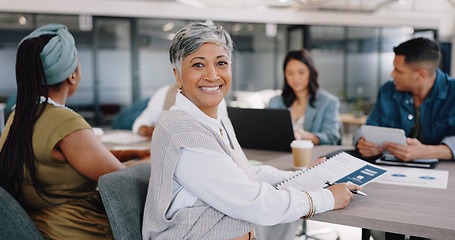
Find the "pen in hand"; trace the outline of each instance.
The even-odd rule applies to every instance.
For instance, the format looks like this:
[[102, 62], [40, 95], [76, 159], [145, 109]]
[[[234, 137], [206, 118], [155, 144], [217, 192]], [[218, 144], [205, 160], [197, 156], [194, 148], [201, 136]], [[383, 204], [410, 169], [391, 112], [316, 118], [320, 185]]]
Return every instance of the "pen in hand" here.
[[[367, 196], [367, 194], [359, 190], [350, 190], [352, 193], [357, 194], [363, 196]], [[336, 184], [332, 182], [327, 180], [326, 182], [325, 180], [325, 184], [329, 185], [327, 186], [332, 186]]]

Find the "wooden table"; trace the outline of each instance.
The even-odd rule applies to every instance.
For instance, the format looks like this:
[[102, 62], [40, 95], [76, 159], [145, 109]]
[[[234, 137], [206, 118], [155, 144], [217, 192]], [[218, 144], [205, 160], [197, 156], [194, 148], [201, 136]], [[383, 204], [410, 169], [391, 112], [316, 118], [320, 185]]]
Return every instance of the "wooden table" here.
[[[367, 193], [368, 197], [355, 196], [347, 207], [343, 209], [331, 211], [316, 215], [311, 219], [325, 222], [352, 226], [367, 229], [371, 229], [402, 234], [430, 238], [433, 240], [443, 239], [448, 240], [455, 240], [455, 163], [451, 162], [440, 162], [436, 169], [449, 171], [449, 179], [447, 189], [424, 188], [373, 183], [364, 186], [363, 191]], [[243, 149], [248, 158], [261, 161], [265, 164], [271, 165], [284, 170], [288, 170], [293, 169], [292, 157], [291, 153]], [[339, 149], [353, 149], [345, 146], [315, 146], [312, 156], [313, 160], [323, 155]]]

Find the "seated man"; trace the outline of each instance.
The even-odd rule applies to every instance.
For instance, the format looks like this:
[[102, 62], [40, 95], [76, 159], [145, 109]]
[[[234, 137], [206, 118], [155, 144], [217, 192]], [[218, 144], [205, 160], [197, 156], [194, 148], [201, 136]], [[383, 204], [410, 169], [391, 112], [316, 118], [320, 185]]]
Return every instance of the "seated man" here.
[[[440, 59], [440, 51], [437, 42], [424, 38], [415, 38], [402, 43], [394, 49], [395, 56], [393, 64], [394, 68], [391, 74], [393, 80], [386, 83], [380, 88], [375, 105], [365, 124], [370, 125], [403, 129], [407, 137], [407, 145], [403, 145], [387, 142], [380, 146], [372, 142], [368, 142], [362, 137], [360, 129], [354, 136], [354, 142], [360, 154], [364, 157], [371, 157], [381, 154], [386, 150], [403, 161], [410, 161], [416, 159], [426, 159], [431, 158], [453, 160], [455, 155], [455, 109], [453, 105], [455, 101], [455, 80], [442, 72], [438, 67]], [[385, 233], [386, 240], [405, 239], [403, 235], [391, 233]], [[412, 240], [423, 239], [418, 237], [410, 236]]]
[[394, 69], [391, 74], [393, 80], [386, 83], [380, 88], [375, 105], [365, 124], [370, 125], [403, 129], [407, 137], [407, 145], [403, 145], [387, 142], [380, 146], [365, 140], [359, 130], [354, 136], [354, 142], [360, 154], [364, 157], [369, 157], [381, 154], [386, 150], [403, 161], [410, 161], [416, 159], [434, 158], [450, 160], [454, 159], [455, 145], [455, 96], [455, 80], [447, 75], [437, 68], [440, 60], [440, 51], [437, 42], [424, 38], [415, 38], [402, 43], [395, 48]]
[[133, 132], [143, 136], [150, 137], [152, 136], [155, 125], [158, 121], [161, 113], [164, 110], [168, 110], [175, 102], [175, 97], [178, 91], [177, 84], [163, 86], [151, 97], [146, 107], [142, 113], [136, 119], [133, 124], [132, 129]]

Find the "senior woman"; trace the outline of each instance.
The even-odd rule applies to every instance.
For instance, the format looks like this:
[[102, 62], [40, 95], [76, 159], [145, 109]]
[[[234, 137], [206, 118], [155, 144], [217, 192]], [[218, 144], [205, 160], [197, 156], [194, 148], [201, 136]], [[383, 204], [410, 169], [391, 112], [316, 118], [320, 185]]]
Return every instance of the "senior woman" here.
[[175, 105], [168, 111], [163, 113], [155, 129], [152, 140], [152, 153], [151, 174], [144, 212], [142, 233], [144, 239], [254, 239], [254, 224], [269, 225], [289, 222], [312, 215], [311, 209], [316, 209], [316, 213], [345, 207], [353, 196], [349, 189], [360, 189], [352, 183], [338, 184], [329, 188], [306, 193], [292, 188], [277, 190], [272, 185], [290, 176], [292, 172], [280, 171], [269, 166], [253, 168], [249, 163], [235, 137], [234, 131], [226, 112], [220, 105], [231, 87], [231, 55], [233, 44], [229, 35], [222, 27], [207, 23], [192, 23], [177, 32], [171, 43], [170, 58], [177, 83], [181, 91], [177, 94]]

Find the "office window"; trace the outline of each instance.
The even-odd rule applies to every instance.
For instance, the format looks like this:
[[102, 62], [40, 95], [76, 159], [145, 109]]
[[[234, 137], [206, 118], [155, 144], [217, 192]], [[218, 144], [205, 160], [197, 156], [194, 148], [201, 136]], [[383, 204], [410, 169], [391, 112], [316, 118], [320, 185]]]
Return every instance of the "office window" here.
[[[409, 28], [405, 27], [354, 27], [332, 26], [310, 26], [309, 35], [307, 38], [311, 42], [307, 45], [310, 50], [315, 61], [316, 66], [319, 72], [319, 81], [322, 88], [339, 97], [342, 101], [342, 109], [339, 111], [346, 112], [351, 111], [353, 102], [361, 100], [367, 105], [372, 105], [376, 99], [377, 91], [382, 84], [391, 79], [390, 74], [393, 69], [393, 47], [404, 41], [412, 36]], [[372, 107], [366, 107], [366, 114], [370, 111]]]
[[175, 78], [169, 58], [169, 48], [172, 38], [178, 30], [187, 24], [187, 21], [177, 20], [153, 19], [139, 19], [138, 23], [139, 27], [139, 70], [140, 98], [146, 98], [152, 95], [162, 86], [175, 83]]
[[319, 81], [321, 88], [333, 94], [338, 97], [343, 98], [345, 95], [345, 83], [344, 85], [345, 73], [345, 28], [341, 26], [310, 26], [309, 31], [310, 36], [308, 37], [309, 41], [307, 47], [310, 51], [314, 60], [317, 69], [319, 74]]
[[[93, 29], [81, 28], [79, 15], [0, 13], [0, 102], [4, 102], [7, 96], [16, 93], [15, 72], [15, 57], [18, 42], [25, 36], [37, 27], [49, 23], [61, 23], [67, 25], [75, 38], [81, 62], [83, 78], [78, 90], [68, 101], [68, 105], [83, 113], [85, 118], [93, 116], [98, 120], [106, 118], [100, 112], [100, 107], [112, 105], [121, 108], [130, 106], [134, 100], [150, 97], [162, 86], [174, 83], [175, 79], [169, 59], [168, 52], [171, 39], [178, 30], [194, 20], [113, 18], [97, 16], [93, 17]], [[435, 30], [427, 29], [420, 30], [407, 27], [354, 27], [346, 26], [298, 25], [228, 22], [214, 22], [223, 26], [230, 34], [234, 42], [232, 69], [233, 79], [232, 88], [226, 100], [236, 100], [242, 92], [250, 93], [268, 89], [278, 90], [282, 88], [283, 82], [282, 66], [285, 54], [291, 49], [309, 48], [320, 75], [319, 81], [322, 88], [339, 97], [346, 106], [342, 111], [350, 111], [349, 105], [359, 98], [366, 102], [374, 103], [379, 86], [390, 79], [390, 73], [393, 68], [393, 47], [413, 36], [437, 37]]]
[[78, 49], [84, 49], [83, 44], [78, 43], [79, 37], [84, 35], [74, 23], [78, 23], [78, 16], [66, 15], [55, 15], [33, 14], [11, 13], [0, 13], [0, 72], [2, 73], [0, 77], [0, 101], [4, 101], [9, 96], [16, 93], [15, 66], [17, 48], [20, 41], [23, 38], [36, 28], [49, 23], [59, 23], [67, 25], [70, 30], [74, 35]]
[[[232, 65], [233, 77], [232, 89], [228, 97], [228, 100], [234, 99], [235, 91], [258, 91], [266, 89], [270, 89], [281, 88], [281, 81], [278, 85], [278, 73], [281, 63], [281, 59], [280, 52], [284, 51], [284, 40], [285, 26], [277, 26], [277, 35], [267, 36], [266, 24], [241, 23], [215, 22], [215, 24], [221, 24], [230, 34], [234, 43], [234, 48]], [[175, 83], [175, 79], [169, 59], [169, 52], [170, 41], [176, 32], [189, 23], [193, 21], [152, 19], [139, 19], [139, 40], [140, 44], [139, 57], [140, 89], [140, 97], [145, 98], [151, 96], [159, 87], [169, 84]]]
[[99, 30], [97, 56], [97, 69], [96, 70], [99, 83], [99, 99], [101, 103], [105, 105], [110, 104], [129, 105], [132, 103], [131, 56], [131, 51], [130, 22], [125, 19], [115, 19], [104, 18], [96, 20], [96, 26]]

